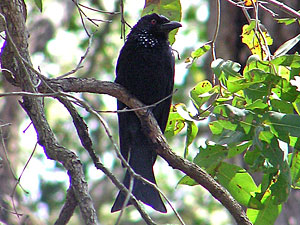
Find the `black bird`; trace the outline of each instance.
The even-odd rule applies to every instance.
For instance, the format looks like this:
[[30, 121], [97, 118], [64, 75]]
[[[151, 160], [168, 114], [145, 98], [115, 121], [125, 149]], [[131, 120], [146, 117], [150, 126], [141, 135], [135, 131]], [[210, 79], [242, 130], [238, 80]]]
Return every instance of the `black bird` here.
[[[180, 23], [172, 21], [163, 16], [154, 13], [154, 14], [143, 16], [132, 29], [121, 51], [117, 62], [115, 82], [123, 86], [138, 99], [146, 105], [150, 105], [155, 103], [170, 95], [172, 93], [174, 82], [174, 67], [175, 61], [173, 53], [168, 40], [169, 32], [177, 28], [182, 27]], [[156, 183], [153, 171], [153, 166], [157, 156], [153, 145], [142, 129], [141, 123], [134, 112], [118, 113], [119, 127], [119, 134], [121, 154], [129, 163], [135, 172], [153, 183]], [[158, 191], [149, 185], [135, 178], [132, 193], [137, 199], [150, 206], [156, 210], [164, 213], [167, 211]], [[155, 117], [162, 132], [164, 132], [168, 118], [171, 102], [171, 97], [165, 100], [151, 109]], [[123, 193], [119, 192], [111, 211], [114, 212], [120, 210], [124, 203], [126, 197]], [[129, 189], [130, 176], [127, 170], [123, 183]], [[118, 100], [118, 111], [123, 109], [127, 106]], [[128, 205], [132, 204], [129, 201]]]

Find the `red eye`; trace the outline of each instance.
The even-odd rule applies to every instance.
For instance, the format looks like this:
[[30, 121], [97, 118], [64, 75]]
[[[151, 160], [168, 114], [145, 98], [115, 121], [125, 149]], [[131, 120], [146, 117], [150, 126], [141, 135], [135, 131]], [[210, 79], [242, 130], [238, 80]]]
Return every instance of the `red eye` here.
[[152, 25], [154, 25], [158, 22], [154, 19], [152, 19], [151, 22]]

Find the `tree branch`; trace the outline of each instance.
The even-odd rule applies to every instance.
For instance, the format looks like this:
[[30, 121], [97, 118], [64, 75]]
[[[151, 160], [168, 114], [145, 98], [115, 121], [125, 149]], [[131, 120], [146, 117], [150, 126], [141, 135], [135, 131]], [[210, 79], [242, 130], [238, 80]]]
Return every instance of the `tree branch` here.
[[64, 225], [68, 223], [74, 212], [78, 204], [78, 203], [74, 194], [74, 192], [72, 188], [71, 187], [67, 190], [66, 199], [63, 208], [62, 207], [61, 211], [59, 215], [59, 218], [55, 221], [54, 225]]
[[290, 16], [294, 18], [298, 18], [296, 19], [300, 20], [300, 13], [295, 10], [292, 8], [288, 6], [281, 2], [274, 0], [265, 0], [263, 1], [267, 2], [280, 10], [284, 12]]
[[[130, 200], [139, 212], [141, 216], [148, 225], [155, 225], [154, 221], [150, 217], [142, 208], [136, 199], [132, 194], [110, 171], [101, 163], [94, 150], [92, 145], [92, 141], [89, 135], [88, 131], [88, 127], [83, 119], [76, 110], [75, 108], [69, 100], [62, 96], [58, 96], [60, 97], [56, 97], [66, 108], [70, 114], [73, 120], [77, 133], [82, 145], [88, 152], [96, 168], [100, 170], [122, 191], [130, 198]], [[98, 113], [89, 106], [82, 101], [78, 100], [78, 104], [82, 105], [87, 111], [95, 115], [99, 119], [112, 143], [114, 147], [118, 157], [121, 159], [122, 163], [126, 166], [128, 170], [134, 173], [126, 161], [122, 156], [115, 143], [113, 140], [108, 128], [103, 120]]]
[[[243, 225], [250, 225], [251, 223], [242, 208], [227, 191], [202, 169], [197, 165], [177, 155], [171, 150], [159, 128], [154, 117], [144, 105], [133, 96], [127, 92], [125, 88], [113, 82], [99, 81], [92, 78], [68, 78], [64, 79], [48, 79], [47, 84], [55, 91], [63, 90], [65, 92], [85, 92], [101, 94], [107, 94], [115, 97], [126, 104], [129, 107], [133, 109], [140, 108], [140, 110], [136, 110], [135, 112], [140, 119], [145, 130], [145, 134], [149, 136], [156, 145], [156, 150], [159, 155], [167, 161], [172, 168], [180, 170], [193, 179], [205, 188], [219, 201], [227, 208], [238, 224]], [[39, 90], [43, 92], [47, 92], [50, 91], [45, 84], [42, 83]]]
[[[81, 213], [86, 224], [92, 225], [97, 224], [97, 219], [96, 212], [93, 206], [92, 200], [88, 193], [88, 186], [85, 180], [81, 162], [75, 153], [59, 145], [46, 119], [43, 106], [42, 99], [30, 96], [23, 96], [23, 102], [20, 103], [30, 118], [37, 133], [38, 142], [44, 149], [46, 156], [51, 159], [58, 161], [67, 169], [73, 191], [80, 208]], [[25, 61], [31, 65], [31, 62], [28, 50], [28, 37], [25, 25], [26, 13], [26, 8], [23, 1], [2, 0], [0, 6], [1, 19], [5, 27], [6, 41], [1, 53], [1, 63], [2, 67], [13, 73], [16, 82], [23, 91], [36, 93], [38, 89], [33, 85], [38, 83], [38, 78], [32, 71], [27, 69], [25, 65]]]

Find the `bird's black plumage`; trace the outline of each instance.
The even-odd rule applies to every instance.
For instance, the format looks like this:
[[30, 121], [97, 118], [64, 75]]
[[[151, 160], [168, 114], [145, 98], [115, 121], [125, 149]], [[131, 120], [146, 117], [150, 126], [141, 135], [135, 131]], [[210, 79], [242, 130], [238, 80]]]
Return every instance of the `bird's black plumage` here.
[[[116, 78], [115, 82], [120, 84], [147, 106], [155, 103], [168, 96], [172, 93], [174, 82], [174, 56], [168, 41], [168, 35], [170, 31], [181, 26], [179, 22], [170, 22], [166, 17], [158, 15], [156, 13], [142, 17], [130, 32], [118, 58], [116, 70]], [[153, 171], [153, 167], [157, 155], [154, 148], [149, 139], [144, 133], [142, 129], [141, 124], [134, 112], [118, 113], [119, 125], [119, 134], [121, 154], [129, 163], [135, 172], [153, 183], [156, 183]], [[135, 178], [132, 193], [136, 198], [160, 212], [166, 212], [166, 208], [157, 190]], [[171, 101], [171, 97], [151, 109], [163, 133], [168, 119]], [[112, 208], [112, 212], [120, 210], [124, 204], [125, 196], [120, 191]], [[127, 170], [123, 183], [128, 189], [130, 181], [130, 176]], [[118, 110], [124, 109], [127, 106], [118, 100]]]

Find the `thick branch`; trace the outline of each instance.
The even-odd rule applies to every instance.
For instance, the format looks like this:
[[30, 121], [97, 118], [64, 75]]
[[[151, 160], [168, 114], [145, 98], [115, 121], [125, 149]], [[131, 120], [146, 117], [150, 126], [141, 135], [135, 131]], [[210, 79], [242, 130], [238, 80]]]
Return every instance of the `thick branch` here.
[[[227, 208], [238, 224], [243, 225], [250, 225], [251, 223], [242, 208], [224, 188], [219, 184], [208, 174], [197, 165], [177, 155], [171, 150], [159, 128], [155, 119], [151, 113], [145, 108], [143, 108], [144, 105], [131, 95], [122, 87], [116, 83], [108, 82], [103, 82], [90, 78], [85, 79], [81, 78], [68, 78], [64, 79], [53, 79], [47, 81], [48, 85], [55, 91], [74, 92], [85, 92], [101, 94], [107, 94], [117, 98], [131, 108], [142, 108], [139, 110], [135, 111], [138, 116], [147, 130], [145, 133], [150, 136], [153, 142], [157, 144], [156, 152], [167, 161], [170, 166], [183, 172], [192, 178], [206, 189]], [[42, 85], [39, 91], [48, 92], [46, 86]]]
[[[46, 119], [42, 102], [42, 99], [29, 96], [24, 96], [21, 105], [27, 113], [31, 120], [37, 133], [38, 142], [43, 148], [48, 158], [59, 161], [67, 170], [70, 178], [70, 182], [80, 208], [81, 213], [86, 224], [97, 224], [96, 212], [93, 206], [92, 201], [88, 193], [88, 186], [85, 180], [81, 162], [75, 153], [59, 145]], [[38, 79], [36, 75], [26, 68], [23, 59], [31, 65], [31, 61], [28, 51], [28, 37], [25, 25], [25, 20], [24, 11], [26, 15], [26, 8], [23, 1], [2, 0], [0, 5], [1, 21], [5, 28], [6, 40], [5, 46], [2, 50], [1, 55], [1, 63], [2, 67], [13, 73], [14, 77], [10, 81], [14, 84], [18, 84], [20, 88], [24, 91], [33, 93], [37, 92], [36, 88], [33, 84], [37, 84]]]
[[63, 225], [68, 224], [69, 221], [72, 216], [74, 211], [76, 208], [78, 204], [78, 203], [75, 197], [74, 192], [72, 188], [69, 188], [67, 192], [65, 203], [62, 209], [61, 210], [59, 217], [55, 222], [54, 225]]

